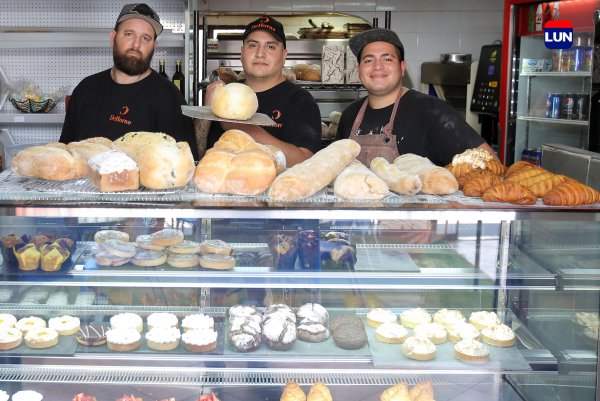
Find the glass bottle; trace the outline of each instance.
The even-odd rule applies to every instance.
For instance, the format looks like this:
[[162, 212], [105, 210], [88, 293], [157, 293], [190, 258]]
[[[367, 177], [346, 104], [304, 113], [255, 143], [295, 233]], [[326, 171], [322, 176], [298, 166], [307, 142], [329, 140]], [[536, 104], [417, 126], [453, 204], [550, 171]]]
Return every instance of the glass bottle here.
[[176, 70], [172, 78], [172, 81], [182, 94], [185, 96], [185, 78], [182, 72], [181, 61], [182, 60], [176, 60]]
[[166, 74], [165, 67], [165, 60], [161, 59], [160, 61], [159, 59], [159, 74], [164, 77], [168, 79], [168, 75]]

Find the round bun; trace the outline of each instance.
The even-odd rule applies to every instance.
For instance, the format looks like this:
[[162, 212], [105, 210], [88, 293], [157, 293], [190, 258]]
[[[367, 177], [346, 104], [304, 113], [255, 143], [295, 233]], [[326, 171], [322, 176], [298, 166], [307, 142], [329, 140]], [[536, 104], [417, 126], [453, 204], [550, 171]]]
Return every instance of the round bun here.
[[147, 188], [157, 190], [182, 187], [188, 184], [192, 178], [195, 168], [193, 156], [190, 148], [187, 142], [182, 142], [174, 143], [165, 142], [161, 143], [151, 143], [140, 148], [137, 153], [137, 158], [134, 158], [138, 164], [140, 173], [140, 184]]
[[199, 264], [199, 256], [194, 253], [170, 253], [167, 258], [167, 263], [171, 266], [177, 268], [185, 268], [194, 267]]
[[147, 267], [156, 266], [163, 264], [167, 261], [167, 253], [164, 251], [139, 250], [131, 260], [134, 265], [139, 266]]
[[177, 229], [164, 229], [151, 234], [151, 244], [154, 245], [167, 246], [171, 246], [183, 241], [184, 239], [184, 235], [182, 231]]
[[212, 111], [216, 116], [227, 119], [240, 120], [247, 120], [255, 114], [258, 108], [258, 100], [256, 94], [251, 88], [244, 84], [238, 83], [231, 83], [227, 85], [216, 85], [211, 105]]

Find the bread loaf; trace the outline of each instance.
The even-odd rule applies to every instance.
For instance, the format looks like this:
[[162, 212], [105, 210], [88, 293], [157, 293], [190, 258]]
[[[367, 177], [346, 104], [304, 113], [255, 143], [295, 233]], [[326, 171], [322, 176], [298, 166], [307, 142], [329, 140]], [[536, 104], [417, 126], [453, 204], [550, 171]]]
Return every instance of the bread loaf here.
[[389, 190], [388, 185], [379, 177], [360, 162], [356, 160], [352, 160], [335, 179], [333, 187], [335, 195], [347, 199], [380, 199], [387, 195]]
[[258, 100], [256, 95], [252, 89], [246, 85], [241, 83], [232, 83], [225, 85], [221, 81], [215, 87], [211, 105], [212, 112], [217, 116], [225, 119], [242, 120], [247, 120], [255, 114], [258, 108]]
[[553, 187], [542, 199], [544, 204], [555, 206], [570, 206], [577, 205], [592, 204], [600, 202], [600, 193], [594, 189], [575, 180], [570, 180]]
[[417, 155], [408, 153], [400, 156], [395, 159], [393, 163], [397, 166], [399, 170], [407, 174], [413, 175], [417, 175], [421, 178], [422, 184], [421, 192], [431, 194], [453, 194], [458, 188], [458, 182], [452, 173], [445, 168], [437, 166], [428, 159]]
[[522, 205], [531, 205], [536, 203], [536, 196], [531, 190], [519, 184], [512, 182], [507, 182], [506, 180], [502, 183], [487, 189], [483, 194], [482, 197], [485, 202], [504, 202]]
[[89, 181], [101, 192], [114, 192], [139, 189], [139, 171], [137, 163], [122, 151], [109, 151], [92, 156], [88, 161], [89, 169]]
[[370, 169], [387, 184], [391, 191], [401, 194], [414, 195], [420, 191], [422, 187], [422, 182], [418, 175], [411, 175], [400, 171], [396, 165], [388, 163], [387, 160], [382, 157], [375, 157], [370, 164]]
[[268, 194], [269, 198], [276, 200], [296, 200], [310, 196], [331, 183], [337, 176], [360, 152], [360, 145], [355, 141], [348, 139], [345, 139], [334, 142], [305, 161], [290, 168], [278, 176], [271, 185]]
[[135, 154], [133, 158], [138, 163], [140, 174], [140, 182], [144, 187], [157, 190], [183, 187], [189, 183], [194, 173], [194, 162], [191, 150], [187, 142], [180, 142], [174, 143], [166, 142], [151, 143], [141, 147]]
[[300, 80], [308, 81], [321, 82], [321, 66], [317, 64], [308, 64], [302, 63], [294, 66], [293, 70], [297, 79]]
[[89, 159], [98, 154], [110, 151], [113, 149], [113, 142], [106, 138], [101, 138], [107, 141], [97, 140], [94, 138], [91, 138], [76, 142], [72, 142], [67, 145], [68, 150], [76, 157], [80, 157], [86, 164]]
[[214, 145], [213, 148], [208, 150], [207, 153], [213, 149], [224, 150], [234, 152], [262, 151], [272, 156], [276, 165], [277, 174], [279, 174], [285, 170], [286, 164], [286, 159], [284, 153], [276, 147], [271, 145], [265, 145], [257, 143], [250, 135], [240, 130], [234, 129], [224, 132], [219, 139]]
[[34, 146], [26, 148], [18, 152], [13, 158], [11, 164], [12, 169], [19, 174], [26, 176], [56, 181], [62, 181], [82, 178], [86, 176], [87, 166], [81, 158], [75, 157], [67, 150], [61, 147], [48, 145], [42, 146]]
[[193, 179], [195, 186], [200, 190], [207, 193], [227, 193], [239, 195], [256, 195], [264, 192], [274, 180], [276, 175], [275, 163], [271, 156], [261, 151], [244, 151], [235, 153], [230, 151], [214, 149], [202, 158], [196, 168]]
[[145, 132], [130, 132], [119, 138], [114, 141], [113, 144], [115, 148], [125, 153], [136, 161], [137, 157], [136, 153], [144, 146], [153, 143], [163, 144], [166, 143], [176, 143], [175, 139], [166, 133], [152, 132]]

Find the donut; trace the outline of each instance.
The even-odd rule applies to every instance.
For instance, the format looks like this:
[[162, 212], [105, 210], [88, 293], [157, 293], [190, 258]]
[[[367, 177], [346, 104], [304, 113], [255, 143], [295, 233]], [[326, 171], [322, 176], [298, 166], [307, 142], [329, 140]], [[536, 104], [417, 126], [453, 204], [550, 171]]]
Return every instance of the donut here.
[[307, 319], [313, 322], [319, 323], [323, 325], [327, 325], [329, 320], [329, 315], [327, 310], [321, 305], [317, 303], [306, 303], [299, 308], [296, 313], [297, 316], [300, 321], [306, 318]]
[[125, 264], [129, 262], [131, 258], [117, 256], [107, 252], [94, 253], [94, 257], [97, 265], [102, 266], [120, 266]]
[[138, 250], [135, 254], [131, 259], [131, 263], [137, 266], [142, 266], [146, 267], [157, 266], [163, 264], [167, 261], [167, 254], [165, 251], [143, 250]]
[[184, 235], [182, 231], [177, 229], [163, 229], [151, 235], [151, 242], [153, 245], [166, 246], [171, 246], [176, 244], [184, 240]]
[[229, 244], [224, 241], [217, 239], [211, 240], [206, 240], [200, 243], [200, 254], [202, 255], [217, 254], [222, 255], [229, 256], [233, 254], [233, 249]]
[[183, 254], [189, 254], [200, 253], [201, 248], [200, 243], [193, 241], [185, 240], [180, 242], [169, 247], [168, 250], [170, 253]]
[[140, 235], [136, 237], [136, 239], [135, 246], [141, 249], [152, 250], [161, 251], [166, 250], [166, 246], [156, 245], [152, 244], [152, 236], [150, 235]]
[[114, 328], [116, 329], [111, 329], [106, 332], [107, 344], [108, 348], [114, 351], [124, 352], [133, 350], [139, 347], [141, 337], [140, 332], [133, 328]]
[[46, 328], [46, 322], [42, 319], [38, 317], [31, 316], [29, 317], [20, 319], [15, 323], [15, 327], [20, 330], [24, 335], [28, 331], [34, 328]]
[[217, 346], [217, 332], [211, 328], [204, 328], [202, 329], [196, 329], [187, 331], [183, 333], [182, 338], [183, 343], [186, 350], [192, 352], [207, 352], [215, 350]]
[[56, 330], [49, 328], [33, 328], [28, 330], [24, 337], [25, 342], [28, 347], [36, 349], [47, 348], [56, 345], [58, 342], [58, 338], [59, 334]]
[[125, 242], [129, 242], [129, 234], [120, 231], [114, 230], [101, 230], [95, 233], [94, 238], [95, 242], [99, 244], [111, 239], [117, 239]]
[[208, 315], [200, 314], [193, 314], [184, 317], [182, 321], [181, 325], [184, 331], [185, 332], [193, 330], [210, 329], [214, 329], [214, 319]]
[[76, 338], [77, 342], [83, 345], [88, 346], [97, 346], [102, 345], [106, 343], [106, 332], [111, 328], [107, 325], [100, 323], [90, 323], [86, 324], [81, 324], [77, 333]]
[[10, 314], [0, 314], [0, 329], [4, 328], [13, 327], [14, 327], [17, 321], [16, 317]]
[[146, 342], [148, 347], [154, 350], [162, 351], [166, 351], [175, 349], [179, 345], [179, 341], [181, 337], [179, 329], [175, 327], [158, 326], [151, 329], [145, 334]]
[[231, 256], [216, 254], [208, 254], [200, 256], [199, 262], [201, 267], [209, 269], [224, 270], [233, 268], [236, 264], [235, 258]]
[[15, 348], [21, 344], [23, 335], [21, 331], [14, 327], [2, 326], [4, 327], [0, 327], [0, 350], [7, 350]]
[[167, 258], [167, 264], [173, 267], [178, 268], [189, 268], [193, 267], [198, 266], [199, 262], [199, 256], [194, 253], [170, 253]]
[[48, 323], [48, 327], [53, 329], [57, 331], [59, 335], [63, 335], [64, 336], [68, 335], [72, 335], [78, 332], [80, 325], [80, 318], [71, 316], [65, 315], [61, 317], [54, 317], [49, 319]]
[[157, 312], [159, 313], [153, 313], [149, 315], [146, 320], [148, 329], [149, 330], [156, 327], [173, 327], [177, 328], [179, 323], [177, 316], [171, 313]]
[[316, 343], [322, 342], [328, 339], [330, 335], [329, 331], [323, 324], [309, 320], [308, 318], [304, 318], [297, 327], [297, 339], [307, 342]]
[[269, 348], [277, 350], [285, 350], [290, 349], [297, 339], [297, 333], [295, 321], [289, 321], [283, 313], [273, 313], [264, 318], [263, 319], [262, 330], [263, 338]]
[[128, 242], [123, 241], [118, 239], [109, 239], [100, 244], [100, 248], [105, 252], [124, 258], [129, 258], [133, 257], [136, 253], [136, 249], [134, 245]]
[[143, 322], [142, 318], [138, 315], [133, 313], [121, 313], [123, 314], [118, 314], [111, 317], [110, 320], [111, 329], [132, 328], [141, 333], [143, 329]]

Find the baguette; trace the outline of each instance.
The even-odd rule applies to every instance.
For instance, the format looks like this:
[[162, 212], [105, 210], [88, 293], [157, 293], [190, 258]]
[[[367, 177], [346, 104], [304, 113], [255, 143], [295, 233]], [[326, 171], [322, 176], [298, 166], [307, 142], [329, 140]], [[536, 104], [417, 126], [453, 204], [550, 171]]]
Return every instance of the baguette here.
[[358, 160], [353, 160], [336, 178], [333, 186], [335, 195], [347, 199], [380, 199], [387, 195], [389, 191], [388, 185], [380, 178], [376, 174], [370, 170]]
[[439, 195], [446, 194], [451, 194], [458, 190], [458, 182], [452, 173], [446, 168], [437, 166], [428, 159], [411, 153], [399, 156], [394, 160], [394, 164], [404, 173], [414, 175], [418, 175], [422, 181], [422, 185], [421, 192], [431, 194], [435, 194]]
[[387, 160], [382, 157], [375, 157], [370, 164], [370, 169], [388, 185], [389, 189], [396, 193], [408, 195], [413, 195], [419, 192], [422, 187], [422, 182], [418, 175], [411, 175], [404, 172], [400, 171], [396, 165], [388, 163]]
[[310, 196], [314, 194], [332, 182], [335, 178], [360, 152], [360, 145], [355, 141], [348, 139], [345, 139], [334, 142], [315, 154], [310, 158], [290, 168], [277, 177], [272, 183], [268, 193], [269, 198], [275, 200], [296, 200]]

